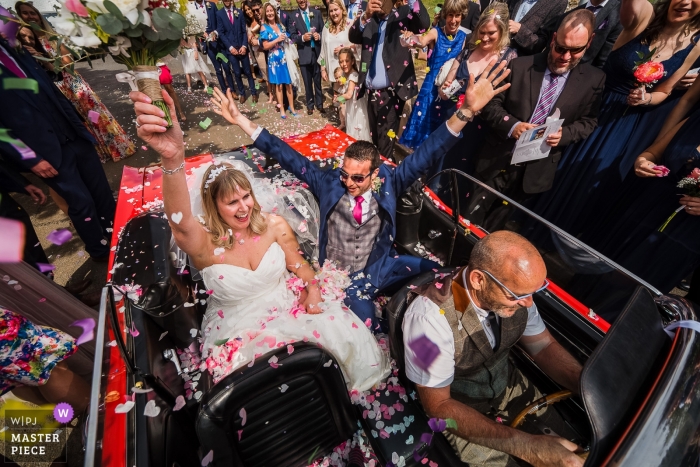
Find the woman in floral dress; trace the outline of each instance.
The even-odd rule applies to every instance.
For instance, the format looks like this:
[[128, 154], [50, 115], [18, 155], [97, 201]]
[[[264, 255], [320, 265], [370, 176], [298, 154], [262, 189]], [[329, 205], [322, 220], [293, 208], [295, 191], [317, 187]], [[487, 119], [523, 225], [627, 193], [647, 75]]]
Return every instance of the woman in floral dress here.
[[[92, 89], [84, 80], [76, 70], [73, 75], [67, 72], [63, 72], [63, 80], [56, 83], [61, 92], [70, 100], [84, 121], [86, 126], [97, 142], [95, 146], [103, 163], [110, 159], [117, 161], [125, 158], [135, 153], [136, 147], [113, 116]], [[15, 6], [16, 11], [26, 23], [36, 23], [41, 30], [34, 30], [45, 50], [53, 57], [62, 55], [63, 64], [68, 66], [72, 61], [70, 52], [62, 46], [60, 51], [56, 50], [56, 43], [49, 40], [50, 36], [56, 34], [48, 22], [33, 5], [23, 2], [18, 2]]]
[[85, 381], [70, 370], [63, 361], [75, 353], [78, 349], [74, 339], [69, 335], [53, 328], [37, 325], [17, 313], [0, 306], [0, 395], [10, 391], [17, 397], [39, 405], [49, 403], [68, 402], [78, 414], [87, 407], [89, 397], [89, 386]]

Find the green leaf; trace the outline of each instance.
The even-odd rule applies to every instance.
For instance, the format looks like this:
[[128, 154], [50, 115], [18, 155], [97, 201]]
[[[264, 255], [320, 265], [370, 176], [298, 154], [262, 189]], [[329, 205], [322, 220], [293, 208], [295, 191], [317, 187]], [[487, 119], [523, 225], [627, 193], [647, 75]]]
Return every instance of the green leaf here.
[[636, 55], [637, 54], [639, 58], [643, 59], [645, 56], [645, 54], [644, 53], [640, 51], [636, 51]]
[[458, 427], [457, 422], [453, 419], [449, 418], [445, 420], [446, 422], [446, 428], [451, 429], [458, 429]]
[[229, 61], [225, 56], [224, 54], [220, 52], [215, 57], [216, 59], [221, 61], [224, 63], [228, 63]]
[[168, 27], [169, 23], [169, 10], [160, 7], [153, 10], [152, 15], [153, 24], [159, 29]]
[[37, 31], [41, 31], [41, 26], [36, 23], [32, 22], [30, 22], [29, 25], [33, 30]]
[[142, 34], [142, 32], [140, 28], [133, 28], [125, 30], [126, 35], [129, 37], [140, 37]]
[[181, 15], [177, 13], [171, 12], [170, 11], [171, 16], [170, 20], [170, 24], [177, 29], [181, 30], [186, 28], [187, 24], [187, 22], [185, 18]]
[[0, 20], [5, 24], [9, 21], [13, 20], [12, 19], [12, 18], [2, 15], [0, 15]]
[[121, 20], [124, 20], [125, 18], [122, 14], [118, 7], [112, 2], [109, 0], [104, 0], [103, 4], [104, 4], [105, 8], [116, 17]]
[[121, 21], [114, 16], [108, 13], [100, 15], [96, 18], [96, 21], [105, 32], [110, 35], [115, 35], [120, 33], [123, 29]]
[[152, 41], [157, 41], [159, 37], [159, 34], [151, 28], [144, 29], [143, 34], [143, 35], [147, 40]]
[[[229, 339], [230, 338], [226, 338], [224, 339], [216, 340], [214, 343], [214, 345], [219, 346], [224, 345]], [[200, 124], [201, 126], [201, 123]]]

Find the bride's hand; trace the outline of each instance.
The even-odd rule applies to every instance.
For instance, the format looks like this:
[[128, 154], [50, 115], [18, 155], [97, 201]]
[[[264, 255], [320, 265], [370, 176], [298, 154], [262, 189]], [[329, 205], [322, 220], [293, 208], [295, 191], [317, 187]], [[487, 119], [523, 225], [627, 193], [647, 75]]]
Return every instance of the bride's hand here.
[[302, 295], [302, 302], [308, 314], [319, 314], [323, 312], [323, 310], [319, 304], [324, 302], [320, 292], [317, 286], [308, 286], [305, 291], [307, 292], [305, 299]]
[[164, 119], [163, 111], [153, 104], [150, 98], [143, 93], [136, 91], [130, 92], [129, 97], [134, 103], [134, 107], [137, 118], [137, 135], [145, 142], [161, 155], [162, 159], [173, 159], [184, 156], [184, 143], [181, 130], [177, 118], [173, 101], [166, 91], [162, 89], [162, 95], [170, 113], [173, 124], [172, 128], [167, 128], [167, 123]]
[[211, 100], [213, 107], [213, 111], [217, 114], [223, 116], [230, 124], [238, 125], [238, 119], [242, 115], [237, 107], [233, 98], [232, 97], [230, 89], [227, 90], [225, 95], [219, 88], [214, 87], [214, 96]]

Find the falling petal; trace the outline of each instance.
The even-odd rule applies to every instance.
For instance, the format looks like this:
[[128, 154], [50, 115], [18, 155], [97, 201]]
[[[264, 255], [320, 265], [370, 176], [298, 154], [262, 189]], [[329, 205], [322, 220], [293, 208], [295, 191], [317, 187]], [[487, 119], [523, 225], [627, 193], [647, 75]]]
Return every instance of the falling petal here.
[[94, 329], [96, 324], [94, 318], [85, 318], [74, 322], [69, 326], [81, 327], [83, 331], [80, 337], [76, 340], [76, 344], [79, 345], [94, 339]]

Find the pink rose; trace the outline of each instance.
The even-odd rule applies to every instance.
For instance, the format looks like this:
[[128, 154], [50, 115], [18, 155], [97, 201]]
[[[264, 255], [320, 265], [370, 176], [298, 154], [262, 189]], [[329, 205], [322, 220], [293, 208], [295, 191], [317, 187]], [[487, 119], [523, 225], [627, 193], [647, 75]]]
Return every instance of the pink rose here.
[[650, 61], [642, 64], [638, 66], [634, 72], [634, 76], [637, 81], [642, 84], [648, 84], [653, 83], [657, 81], [664, 76], [664, 67], [662, 63]]
[[693, 179], [698, 180], [700, 179], [700, 168], [694, 168], [692, 172], [690, 173], [689, 177]]

